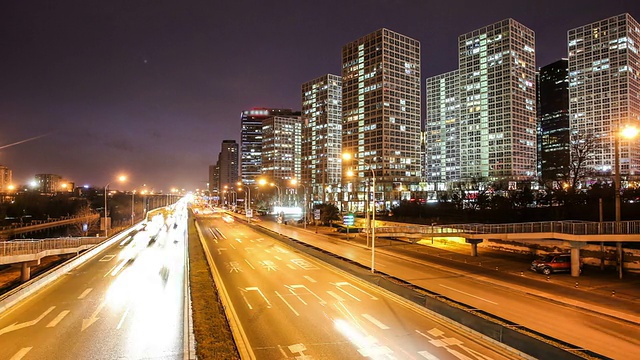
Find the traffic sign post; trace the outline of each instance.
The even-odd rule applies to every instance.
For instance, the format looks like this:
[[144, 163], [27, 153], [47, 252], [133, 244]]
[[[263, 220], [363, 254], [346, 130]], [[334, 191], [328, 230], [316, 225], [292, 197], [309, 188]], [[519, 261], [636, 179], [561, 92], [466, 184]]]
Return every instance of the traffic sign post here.
[[343, 223], [347, 228], [346, 232], [347, 236], [347, 239], [349, 239], [349, 226], [353, 226], [354, 224], [354, 215], [351, 213], [348, 214], [343, 216]]
[[320, 210], [321, 209], [315, 209], [313, 212], [314, 216], [314, 220], [316, 227], [316, 228], [315, 232], [318, 233], [318, 223], [321, 217]]

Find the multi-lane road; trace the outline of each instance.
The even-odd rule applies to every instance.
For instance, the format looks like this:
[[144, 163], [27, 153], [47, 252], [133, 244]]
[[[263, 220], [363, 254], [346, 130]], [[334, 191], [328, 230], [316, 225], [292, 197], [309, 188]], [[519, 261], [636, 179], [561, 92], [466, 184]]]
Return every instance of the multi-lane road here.
[[205, 240], [205, 251], [211, 252], [217, 274], [219, 285], [231, 301], [233, 316], [237, 321], [239, 336], [244, 339], [244, 351], [258, 359], [347, 359], [367, 358], [378, 359], [494, 359], [517, 358], [517, 356], [468, 332], [462, 330], [357, 279], [328, 267], [243, 224], [224, 221], [220, 218], [201, 219], [198, 223]]
[[[117, 241], [98, 255], [70, 272], [0, 316], [0, 359], [146, 359], [150, 358], [181, 359], [184, 351], [184, 292], [186, 210], [176, 217], [169, 219], [168, 227], [161, 218], [135, 235], [127, 245]], [[158, 237], [150, 243], [150, 237], [156, 233]]]

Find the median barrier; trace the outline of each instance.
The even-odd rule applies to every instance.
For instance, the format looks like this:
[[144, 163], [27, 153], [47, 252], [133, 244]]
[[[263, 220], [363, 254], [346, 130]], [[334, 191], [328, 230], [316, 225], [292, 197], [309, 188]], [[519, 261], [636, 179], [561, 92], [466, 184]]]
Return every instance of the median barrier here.
[[384, 289], [424, 308], [438, 317], [457, 323], [478, 334], [497, 343], [532, 357], [542, 359], [610, 359], [604, 356], [543, 334], [454, 300], [434, 292], [381, 272], [371, 273], [370, 268], [351, 260], [258, 225], [255, 229], [280, 240], [295, 249], [303, 252], [354, 276]]

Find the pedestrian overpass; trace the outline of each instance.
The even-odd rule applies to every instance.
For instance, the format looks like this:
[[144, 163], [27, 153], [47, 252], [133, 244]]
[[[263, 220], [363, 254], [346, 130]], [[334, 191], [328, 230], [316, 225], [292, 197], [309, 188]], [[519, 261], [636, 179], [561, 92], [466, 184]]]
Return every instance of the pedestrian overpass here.
[[[567, 241], [571, 247], [572, 276], [579, 276], [580, 268], [580, 249], [591, 242], [617, 243], [618, 263], [623, 264], [622, 242], [640, 242], [640, 221], [600, 222], [572, 221], [549, 221], [545, 222], [511, 223], [505, 224], [462, 224], [440, 225], [416, 225], [377, 227], [371, 231], [376, 237], [387, 238], [416, 238], [452, 236], [464, 238], [467, 243], [471, 244], [471, 256], [477, 256], [477, 244], [489, 239], [504, 240], [556, 240]], [[619, 266], [621, 276], [623, 268]]]

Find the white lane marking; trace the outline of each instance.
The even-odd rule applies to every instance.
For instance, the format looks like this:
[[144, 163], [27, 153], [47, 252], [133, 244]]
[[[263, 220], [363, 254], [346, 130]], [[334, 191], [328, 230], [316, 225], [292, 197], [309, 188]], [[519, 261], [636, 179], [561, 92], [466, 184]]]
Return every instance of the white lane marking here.
[[218, 250], [218, 255], [221, 255], [222, 251], [226, 251], [228, 249], [224, 248], [220, 248], [216, 249]]
[[235, 239], [238, 243], [242, 243], [242, 240], [239, 238], [235, 238]]
[[123, 314], [117, 326], [117, 329], [120, 329], [122, 327], [123, 323], [127, 316], [129, 311], [129, 307], [127, 307], [127, 308]]
[[28, 327], [36, 324], [52, 311], [55, 309], [55, 306], [52, 306], [44, 312], [37, 318], [33, 320], [21, 323], [15, 323], [4, 328], [0, 329], [0, 335], [13, 331]]
[[446, 285], [441, 284], [439, 285], [450, 290], [458, 292], [471, 297], [484, 301], [488, 302], [495, 305], [498, 305], [498, 303], [485, 299], [481, 297], [476, 296], [462, 291], [457, 289], [446, 286]]
[[116, 266], [112, 271], [110, 275], [112, 276], [116, 276], [124, 267], [127, 263], [129, 261], [124, 260], [117, 264]]
[[472, 358], [467, 356], [456, 350], [446, 347], [447, 352], [453, 355], [457, 358], [463, 360], [472, 360]]
[[46, 325], [46, 327], [54, 327], [71, 311], [69, 310], [65, 310], [61, 312], [53, 319], [53, 320]]
[[255, 269], [255, 268], [246, 258], [245, 261], [254, 271]]
[[233, 243], [229, 243], [229, 244], [231, 247], [232, 248], [235, 250], [236, 248]]
[[276, 256], [274, 256], [275, 259], [281, 261], [282, 259], [280, 257]]
[[357, 287], [354, 285], [347, 282], [339, 282], [334, 284], [339, 287], [342, 291], [341, 287], [344, 286], [351, 287], [367, 295], [372, 299], [370, 300], [378, 300], [378, 298]]
[[84, 299], [92, 290], [92, 288], [88, 288], [76, 299]]
[[430, 360], [439, 360], [439, 358], [432, 354], [427, 351], [419, 351], [418, 354], [419, 354], [425, 358], [425, 359]]
[[33, 347], [26, 347], [19, 350], [19, 351], [10, 358], [10, 360], [19, 360], [23, 358], [32, 348]]
[[216, 229], [217, 233], [224, 239], [226, 240], [227, 239], [225, 235], [217, 228]]
[[340, 302], [346, 301], [345, 300], [345, 299], [341, 297], [337, 294], [332, 291], [327, 291], [327, 293], [333, 297]]
[[299, 316], [299, 313], [293, 308], [291, 304], [287, 302], [281, 294], [277, 291], [275, 291], [276, 295], [285, 303], [296, 316]]
[[389, 329], [389, 327], [383, 323], [376, 319], [372, 316], [368, 314], [362, 314], [363, 317], [368, 320], [375, 325], [384, 330]]
[[105, 274], [103, 277], [107, 277], [119, 264], [120, 263], [116, 263], [111, 269], [108, 269], [110, 270], [106, 273]]
[[317, 281], [311, 277], [309, 276], [303, 276], [304, 278], [313, 283], [317, 283]]
[[293, 270], [297, 270], [297, 269], [294, 265], [290, 264], [287, 264], [287, 268], [288, 267]]
[[459, 347], [464, 350], [465, 350], [469, 353], [474, 355], [477, 359], [491, 360], [492, 358], [473, 349], [467, 347], [461, 344], [460, 343]]
[[111, 260], [116, 256], [114, 255], [106, 255], [104, 256], [98, 261], [103, 262], [107, 262]]

